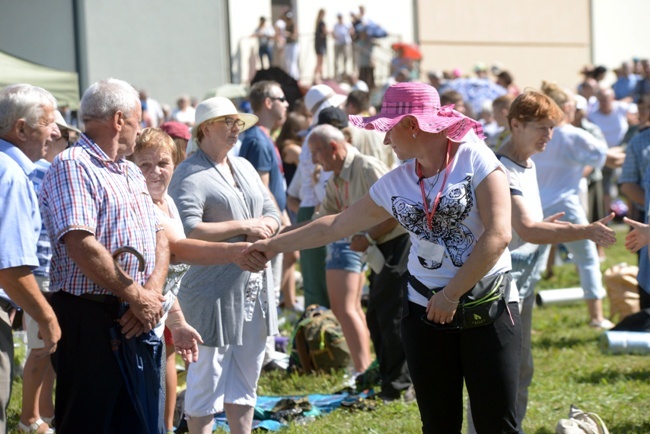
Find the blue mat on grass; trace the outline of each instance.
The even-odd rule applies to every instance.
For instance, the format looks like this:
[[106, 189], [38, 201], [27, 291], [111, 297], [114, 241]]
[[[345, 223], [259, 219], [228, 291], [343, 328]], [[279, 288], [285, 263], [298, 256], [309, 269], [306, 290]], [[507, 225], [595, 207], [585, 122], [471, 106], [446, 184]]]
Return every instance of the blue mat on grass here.
[[[301, 399], [305, 395], [295, 395], [293, 396], [258, 396], [257, 403], [255, 409], [255, 419], [253, 422], [253, 429], [261, 429], [269, 431], [277, 431], [287, 426], [285, 423], [270, 419], [259, 419], [267, 416], [278, 402], [283, 399]], [[311, 410], [302, 412], [301, 416], [305, 418], [312, 418], [326, 414], [340, 407], [343, 401], [351, 395], [348, 393], [341, 393], [339, 394], [313, 394], [307, 395], [309, 401], [312, 406]], [[213, 430], [219, 428], [229, 432], [225, 411], [216, 415]], [[364, 398], [368, 397], [368, 393], [364, 392], [353, 396]]]

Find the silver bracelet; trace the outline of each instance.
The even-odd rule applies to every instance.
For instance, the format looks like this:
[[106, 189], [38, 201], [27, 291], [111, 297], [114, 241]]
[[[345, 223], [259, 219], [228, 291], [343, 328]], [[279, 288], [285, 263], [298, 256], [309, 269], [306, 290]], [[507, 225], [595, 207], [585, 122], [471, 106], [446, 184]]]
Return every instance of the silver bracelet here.
[[441, 292], [442, 292], [443, 296], [447, 301], [448, 302], [452, 304], [457, 305], [459, 304], [459, 301], [453, 301], [447, 297], [445, 292], [444, 289], [446, 288], [443, 288]]

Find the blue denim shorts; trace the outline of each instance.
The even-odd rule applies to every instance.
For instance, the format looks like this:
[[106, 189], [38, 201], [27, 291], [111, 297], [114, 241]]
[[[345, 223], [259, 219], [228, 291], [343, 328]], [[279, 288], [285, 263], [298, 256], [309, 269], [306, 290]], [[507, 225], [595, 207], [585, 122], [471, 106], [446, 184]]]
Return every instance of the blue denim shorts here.
[[342, 270], [359, 273], [365, 269], [365, 264], [362, 253], [353, 251], [349, 249], [350, 244], [347, 239], [331, 243], [327, 245], [326, 268], [328, 270]]

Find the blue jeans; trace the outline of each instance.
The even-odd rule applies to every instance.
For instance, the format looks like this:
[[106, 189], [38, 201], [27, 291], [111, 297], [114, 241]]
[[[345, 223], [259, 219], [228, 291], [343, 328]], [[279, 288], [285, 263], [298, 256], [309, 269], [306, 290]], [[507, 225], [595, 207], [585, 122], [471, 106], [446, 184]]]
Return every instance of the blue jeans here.
[[263, 59], [265, 55], [266, 56], [268, 63], [269, 67], [271, 67], [273, 58], [272, 47], [268, 44], [264, 45], [260, 45], [258, 51], [259, 58], [260, 60], [261, 68], [264, 69], [264, 63]]
[[[600, 268], [600, 262], [595, 242], [588, 240], [581, 240], [563, 244], [572, 255], [578, 268], [580, 278], [581, 286], [584, 292], [584, 299], [601, 299], [606, 296], [606, 292], [602, 285], [602, 274]], [[576, 200], [570, 200], [563, 203], [559, 203], [544, 210], [544, 216], [547, 217], [559, 212], [565, 212], [565, 214], [560, 220], [567, 221], [577, 224], [588, 224], [584, 210], [576, 197]]]
[[356, 273], [362, 272], [365, 264], [362, 258], [362, 253], [350, 250], [350, 244], [348, 240], [341, 240], [327, 245], [326, 268], [328, 270], [343, 270]]

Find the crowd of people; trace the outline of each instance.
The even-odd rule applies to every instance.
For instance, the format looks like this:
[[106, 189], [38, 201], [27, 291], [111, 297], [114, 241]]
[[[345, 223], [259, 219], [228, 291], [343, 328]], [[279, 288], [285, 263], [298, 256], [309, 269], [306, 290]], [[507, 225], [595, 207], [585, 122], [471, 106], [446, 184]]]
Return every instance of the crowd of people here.
[[[77, 126], [58, 111], [55, 98], [44, 89], [23, 83], [0, 90], [0, 320], [0, 431], [6, 431], [13, 354], [12, 317], [17, 308], [24, 310], [30, 351], [26, 363], [19, 431], [73, 433], [88, 431], [160, 433], [172, 431], [176, 393], [175, 352], [188, 364], [184, 412], [191, 433], [211, 433], [214, 414], [224, 410], [232, 433], [249, 433], [252, 428], [258, 381], [263, 370], [286, 368], [275, 347], [279, 315], [315, 304], [333, 309], [351, 352], [350, 379], [363, 377], [376, 357], [380, 381], [377, 396], [384, 401], [417, 401], [424, 433], [460, 432], [463, 421], [463, 385], [469, 390], [469, 432], [521, 433], [534, 369], [531, 333], [535, 285], [554, 263], [551, 245], [563, 244], [575, 260], [587, 308], [586, 325], [604, 330], [614, 326], [603, 314], [602, 249], [615, 243], [610, 202], [621, 193], [634, 205], [626, 245], [632, 253], [641, 249], [638, 280], [642, 308], [650, 307], [648, 244], [650, 229], [645, 223], [650, 142], [650, 68], [647, 60], [622, 63], [613, 86], [603, 85], [604, 67], [587, 68], [575, 91], [550, 81], [522, 92], [506, 70], [477, 63], [472, 78], [432, 72], [427, 83], [417, 82], [402, 64], [387, 85], [340, 89], [320, 83], [309, 86], [299, 100], [289, 100], [282, 84], [268, 79], [250, 85], [247, 112], [222, 96], [194, 102], [182, 95], [173, 113], [120, 79], [105, 79], [92, 84], [82, 95]], [[467, 293], [475, 287], [498, 278], [503, 311], [481, 327], [455, 329]], [[146, 416], [134, 401], [124, 365], [115, 354], [131, 349], [140, 353], [147, 373]], [[260, 58], [272, 65], [278, 36], [262, 18], [257, 32]], [[282, 32], [287, 72], [292, 75], [295, 25], [286, 10]], [[317, 17], [316, 52], [323, 54], [324, 10]], [[466, 95], [467, 79], [490, 83], [480, 95]], [[299, 260], [305, 301], [296, 296], [295, 265]], [[381, 104], [371, 104], [373, 91], [381, 94]], [[361, 305], [367, 283], [367, 307]], [[314, 74], [325, 74], [320, 61]]]

